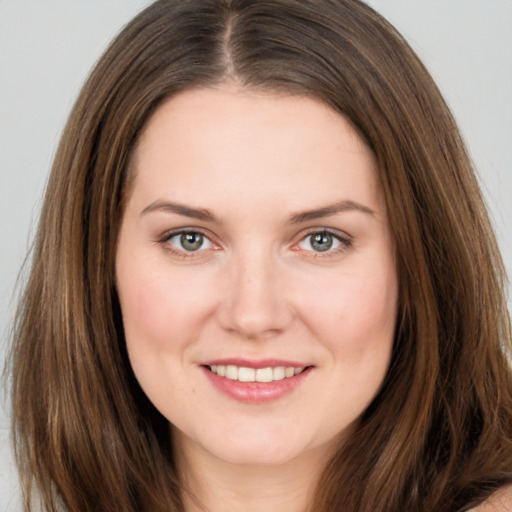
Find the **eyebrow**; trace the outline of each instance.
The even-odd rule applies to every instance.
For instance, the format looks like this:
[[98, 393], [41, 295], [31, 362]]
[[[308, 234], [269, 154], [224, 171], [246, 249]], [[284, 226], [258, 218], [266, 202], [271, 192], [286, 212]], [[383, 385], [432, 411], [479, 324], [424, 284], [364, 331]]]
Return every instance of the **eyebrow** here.
[[[287, 222], [289, 224], [298, 224], [330, 216], [349, 211], [357, 211], [369, 215], [375, 215], [375, 212], [366, 206], [356, 202], [348, 200], [344, 200], [321, 208], [309, 210], [297, 213], [290, 216]], [[186, 205], [173, 202], [157, 200], [142, 210], [141, 215], [156, 211], [161, 211], [173, 213], [203, 221], [215, 223], [221, 223], [210, 210], [201, 208], [196, 208]]]
[[202, 221], [219, 223], [219, 220], [208, 209], [196, 208], [190, 206], [172, 202], [157, 200], [142, 210], [141, 215], [156, 211], [161, 211], [173, 213]]
[[291, 224], [297, 224], [330, 216], [349, 211], [357, 211], [371, 216], [375, 215], [375, 211], [374, 211], [368, 207], [356, 202], [348, 200], [344, 200], [327, 206], [294, 214], [289, 218], [288, 223]]

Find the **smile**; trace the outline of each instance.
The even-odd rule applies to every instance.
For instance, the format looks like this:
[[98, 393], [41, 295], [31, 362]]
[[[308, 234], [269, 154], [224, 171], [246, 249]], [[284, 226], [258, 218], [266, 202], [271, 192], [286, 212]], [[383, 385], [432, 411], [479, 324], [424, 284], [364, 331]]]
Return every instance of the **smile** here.
[[230, 380], [242, 382], [255, 382], [268, 383], [293, 377], [301, 373], [306, 367], [288, 367], [282, 366], [259, 368], [258, 369], [241, 366], [231, 365], [212, 365], [207, 367], [211, 372], [221, 377], [224, 377]]
[[207, 379], [213, 386], [218, 391], [232, 399], [249, 404], [261, 404], [278, 399], [292, 392], [303, 384], [314, 369], [313, 365], [306, 364], [295, 361], [273, 360], [269, 359], [265, 360], [253, 361], [242, 359], [229, 359], [204, 362], [200, 365]]

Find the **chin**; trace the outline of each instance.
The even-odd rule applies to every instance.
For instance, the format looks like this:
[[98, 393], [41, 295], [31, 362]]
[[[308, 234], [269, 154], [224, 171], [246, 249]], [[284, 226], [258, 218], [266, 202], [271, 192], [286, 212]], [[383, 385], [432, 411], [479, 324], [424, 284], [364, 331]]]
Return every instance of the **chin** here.
[[255, 425], [240, 425], [235, 428], [217, 430], [213, 428], [207, 432], [203, 429], [183, 430], [179, 429], [174, 425], [172, 436], [177, 453], [193, 457], [209, 454], [209, 456], [229, 464], [244, 466], [265, 466], [286, 464], [310, 450], [311, 436], [303, 435], [289, 428], [285, 430], [281, 428], [266, 428], [260, 424], [258, 429]]
[[[297, 431], [293, 432], [293, 428], [270, 430], [263, 428], [257, 429], [251, 428], [228, 433], [205, 440], [203, 447], [217, 458], [231, 464], [260, 466], [281, 465], [288, 463], [310, 452], [313, 448], [311, 436]], [[224, 439], [223, 443], [219, 443], [220, 438]]]
[[301, 450], [293, 449], [280, 446], [275, 448], [268, 446], [263, 447], [259, 446], [252, 447], [248, 446], [242, 447], [234, 446], [221, 451], [216, 447], [215, 452], [211, 452], [214, 456], [223, 461], [230, 464], [244, 466], [277, 466], [286, 464], [295, 459], [301, 452]]

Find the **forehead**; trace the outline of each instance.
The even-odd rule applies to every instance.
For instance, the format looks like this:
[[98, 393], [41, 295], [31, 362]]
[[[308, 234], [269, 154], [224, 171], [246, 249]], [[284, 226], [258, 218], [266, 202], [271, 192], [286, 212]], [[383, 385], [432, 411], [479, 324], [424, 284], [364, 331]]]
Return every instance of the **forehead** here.
[[146, 196], [155, 195], [171, 195], [173, 199], [193, 201], [233, 200], [234, 196], [244, 196], [248, 205], [257, 193], [268, 201], [275, 200], [292, 205], [307, 197], [312, 202], [332, 202], [349, 192], [360, 200], [374, 203], [379, 200], [379, 184], [373, 154], [349, 122], [342, 116], [318, 100], [309, 97], [255, 92], [225, 87], [218, 89], [195, 89], [178, 94], [163, 103], [149, 120], [141, 136], [134, 156], [135, 188]]

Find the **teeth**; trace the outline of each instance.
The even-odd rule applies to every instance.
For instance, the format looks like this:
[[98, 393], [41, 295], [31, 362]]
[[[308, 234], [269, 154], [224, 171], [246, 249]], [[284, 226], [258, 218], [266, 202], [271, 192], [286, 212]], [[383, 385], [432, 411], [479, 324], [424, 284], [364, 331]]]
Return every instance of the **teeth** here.
[[275, 367], [273, 370], [273, 380], [281, 380], [285, 378], [285, 368], [283, 367]]
[[240, 367], [233, 365], [213, 365], [209, 367], [212, 372], [222, 377], [225, 377], [231, 380], [237, 380], [241, 382], [271, 382], [281, 380], [292, 377], [301, 373], [304, 369], [304, 367], [288, 367], [280, 366], [255, 369], [246, 367]]
[[233, 365], [226, 365], [225, 377], [231, 380], [238, 380], [238, 373], [239, 375], [238, 367]]
[[273, 380], [273, 369], [269, 367], [267, 368], [261, 368], [256, 371], [256, 380], [259, 382], [272, 382]]
[[238, 370], [238, 380], [242, 382], [254, 382], [255, 380], [256, 373], [255, 369], [251, 368], [241, 367]]

